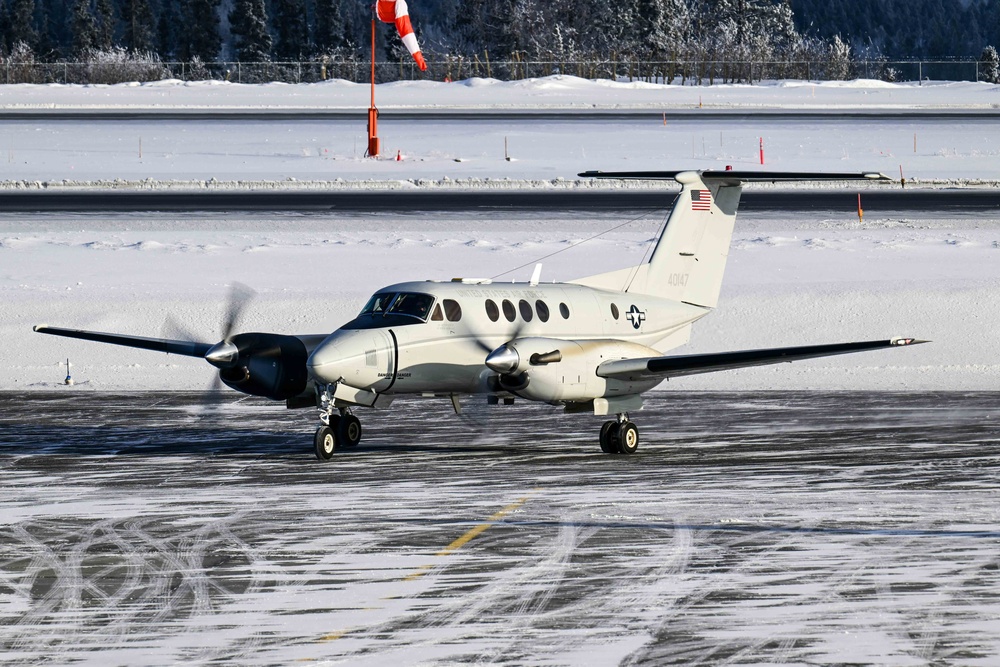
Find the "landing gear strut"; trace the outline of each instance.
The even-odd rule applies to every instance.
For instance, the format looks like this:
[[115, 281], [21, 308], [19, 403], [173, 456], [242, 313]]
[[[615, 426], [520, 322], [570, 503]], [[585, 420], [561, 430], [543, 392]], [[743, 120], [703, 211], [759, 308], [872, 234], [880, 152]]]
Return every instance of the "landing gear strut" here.
[[330, 460], [337, 448], [352, 448], [357, 446], [362, 437], [362, 429], [359, 419], [352, 414], [348, 408], [335, 406], [331, 386], [325, 386], [319, 394], [320, 416], [321, 425], [317, 430], [314, 437], [314, 446], [317, 459], [324, 461]]
[[639, 439], [637, 426], [629, 420], [627, 413], [620, 413], [617, 420], [609, 420], [603, 424], [600, 433], [600, 444], [602, 452], [613, 454], [633, 454], [637, 451]]

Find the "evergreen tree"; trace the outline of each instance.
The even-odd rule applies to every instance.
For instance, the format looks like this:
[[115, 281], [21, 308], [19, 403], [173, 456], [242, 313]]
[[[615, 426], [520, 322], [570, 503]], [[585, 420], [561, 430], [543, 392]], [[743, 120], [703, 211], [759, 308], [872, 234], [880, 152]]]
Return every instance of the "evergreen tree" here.
[[315, 27], [313, 39], [315, 49], [319, 53], [323, 54], [347, 47], [350, 43], [347, 32], [347, 24], [341, 11], [341, 2], [337, 0], [316, 0], [315, 9]]
[[34, 50], [37, 45], [38, 34], [34, 26], [34, 13], [35, 7], [34, 0], [12, 0], [9, 16], [10, 24], [9, 28], [11, 46], [22, 43]]
[[0, 56], [4, 56], [8, 53], [10, 45], [10, 34], [9, 25], [10, 23], [9, 14], [6, 3], [0, 0]]
[[308, 29], [306, 19], [306, 10], [303, 0], [275, 0], [274, 7], [274, 19], [276, 35], [275, 46], [275, 52], [278, 60], [296, 60], [301, 58], [309, 52]]
[[454, 37], [454, 48], [461, 54], [470, 55], [476, 53], [482, 53], [485, 47], [486, 31], [486, 0], [467, 0], [460, 4], [453, 18], [452, 29]]
[[95, 0], [95, 4], [94, 8], [97, 27], [95, 41], [95, 47], [100, 50], [105, 51], [109, 51], [112, 47], [114, 43], [115, 24], [116, 22], [114, 8], [110, 0]]
[[154, 21], [148, 0], [124, 0], [122, 6], [122, 17], [123, 30], [122, 46], [134, 52], [150, 52], [154, 50]]
[[73, 39], [72, 48], [73, 54], [79, 57], [84, 55], [95, 47], [97, 28], [91, 11], [90, 0], [77, 0], [73, 7], [72, 22], [72, 31]]
[[828, 51], [826, 78], [830, 80], [845, 80], [849, 78], [851, 66], [851, 51], [850, 46], [843, 42], [839, 35], [835, 35], [832, 42], [829, 46]]
[[170, 2], [165, 2], [161, 9], [157, 23], [156, 36], [157, 52], [163, 57], [168, 59], [174, 57], [178, 50], [176, 39], [176, 33], [174, 29], [176, 22], [177, 13], [174, 4]]
[[263, 0], [238, 0], [229, 15], [231, 35], [233, 35], [235, 56], [239, 60], [245, 62], [263, 62], [269, 60], [272, 43], [271, 37], [267, 27], [267, 16]]
[[196, 57], [205, 62], [215, 61], [221, 48], [222, 41], [219, 29], [219, 18], [218, 14], [219, 0], [184, 0], [182, 11], [182, 21], [186, 29], [178, 35], [179, 47], [179, 54], [182, 59], [190, 60]]
[[982, 52], [979, 59], [980, 61], [979, 76], [980, 80], [992, 83], [1000, 83], [1000, 58], [995, 47], [988, 45]]

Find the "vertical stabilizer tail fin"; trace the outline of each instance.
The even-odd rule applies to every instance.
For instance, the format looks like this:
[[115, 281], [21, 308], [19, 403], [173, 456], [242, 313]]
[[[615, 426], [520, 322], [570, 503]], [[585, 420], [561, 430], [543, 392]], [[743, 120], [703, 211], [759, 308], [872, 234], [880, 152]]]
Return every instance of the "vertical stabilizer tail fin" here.
[[614, 179], [676, 180], [682, 187], [647, 264], [631, 269], [581, 279], [573, 282], [604, 288], [610, 287], [624, 276], [632, 278], [627, 284], [616, 288], [626, 292], [645, 294], [713, 309], [717, 306], [744, 182], [766, 181], [890, 180], [878, 172], [859, 173], [711, 171], [673, 171], [666, 172], [584, 172], [579, 176]]
[[637, 280], [626, 290], [706, 307], [713, 307], [717, 305], [743, 185], [739, 180], [727, 183], [716, 180], [703, 179], [697, 172], [681, 172], [674, 177], [683, 186], [651, 255], [643, 280]]

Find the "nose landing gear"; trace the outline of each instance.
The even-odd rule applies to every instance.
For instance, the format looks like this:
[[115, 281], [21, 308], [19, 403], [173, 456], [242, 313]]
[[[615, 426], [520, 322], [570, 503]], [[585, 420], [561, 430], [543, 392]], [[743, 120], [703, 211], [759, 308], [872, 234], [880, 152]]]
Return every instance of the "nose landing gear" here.
[[609, 420], [603, 424], [600, 433], [600, 447], [604, 453], [632, 455], [637, 451], [639, 439], [637, 426], [630, 421], [627, 413], [620, 413], [617, 420]]
[[322, 424], [317, 430], [314, 437], [314, 448], [318, 461], [329, 461], [337, 448], [352, 448], [357, 446], [362, 436], [362, 427], [359, 419], [351, 413], [348, 407], [336, 407], [329, 387], [325, 387], [320, 396], [320, 420]]

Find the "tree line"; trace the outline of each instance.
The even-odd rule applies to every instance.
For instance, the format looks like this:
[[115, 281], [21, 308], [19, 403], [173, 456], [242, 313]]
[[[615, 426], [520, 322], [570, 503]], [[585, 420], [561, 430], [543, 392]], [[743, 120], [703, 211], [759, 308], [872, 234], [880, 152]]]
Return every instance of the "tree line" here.
[[[410, 15], [427, 59], [453, 63], [484, 63], [492, 75], [517, 77], [519, 61], [588, 62], [599, 70], [618, 72], [621, 62], [645, 70], [644, 77], [662, 78], [719, 76], [727, 80], [754, 80], [766, 72], [761, 67], [698, 71], [694, 63], [771, 63], [770, 77], [846, 78], [856, 57], [874, 58], [933, 55], [952, 44], [950, 55], [976, 55], [1000, 35], [999, 2], [990, 0], [660, 0], [410, 0]], [[242, 62], [297, 61], [355, 63], [367, 60], [370, 42], [371, 5], [361, 0], [0, 0], [0, 58], [46, 62], [98, 60], [111, 54], [144, 62], [233, 60]], [[403, 62], [407, 55], [390, 27], [377, 29], [377, 58]], [[506, 63], [493, 73], [489, 63]], [[877, 75], [892, 78], [889, 69]]]

